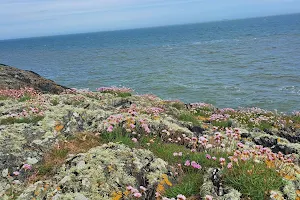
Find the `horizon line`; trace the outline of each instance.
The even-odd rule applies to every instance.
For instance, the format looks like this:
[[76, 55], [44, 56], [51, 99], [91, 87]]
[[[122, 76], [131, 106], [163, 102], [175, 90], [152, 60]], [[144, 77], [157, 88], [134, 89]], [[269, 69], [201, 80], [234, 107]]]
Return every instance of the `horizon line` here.
[[276, 14], [272, 15], [268, 15], [252, 17], [238, 18], [228, 19], [224, 19], [207, 21], [197, 22], [188, 23], [180, 24], [182, 23], [176, 24], [172, 24], [156, 26], [151, 26], [132, 28], [117, 29], [111, 30], [102, 30], [86, 32], [69, 33], [63, 34], [45, 35], [29, 37], [24, 37], [5, 39], [0, 39], [0, 43], [1, 42], [16, 40], [22, 40], [31, 39], [44, 38], [53, 37], [66, 36], [75, 35], [92, 34], [109, 32], [128, 31], [146, 29], [159, 28], [176, 26], [193, 25], [197, 24], [201, 24], [217, 22], [222, 22], [227, 21], [225, 22], [232, 21], [243, 20], [250, 19], [254, 19], [268, 17], [284, 16], [291, 15], [295, 15], [300, 14], [300, 12], [294, 12], [296, 13]]

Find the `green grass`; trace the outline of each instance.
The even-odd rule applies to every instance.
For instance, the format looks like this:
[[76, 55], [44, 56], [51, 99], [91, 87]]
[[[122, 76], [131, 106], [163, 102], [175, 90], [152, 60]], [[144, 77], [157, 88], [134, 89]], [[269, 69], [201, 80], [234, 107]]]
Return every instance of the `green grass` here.
[[213, 121], [210, 123], [214, 126], [226, 128], [224, 127], [231, 127], [232, 125], [232, 121], [231, 120], [227, 120], [225, 121]]
[[108, 91], [104, 91], [100, 93], [107, 93], [115, 95], [115, 96], [124, 98], [127, 97], [131, 96], [133, 95], [129, 92], [122, 92]]
[[9, 98], [5, 96], [0, 96], [0, 101], [3, 100], [7, 100]]
[[185, 105], [183, 103], [179, 102], [174, 102], [176, 103], [172, 103], [171, 106], [179, 110], [183, 110], [185, 107]]
[[37, 167], [38, 174], [42, 176], [47, 175], [48, 175], [53, 171], [54, 167], [54, 165], [50, 164], [42, 164]]
[[23, 102], [27, 101], [31, 99], [31, 96], [30, 95], [26, 95], [26, 94], [17, 100], [20, 102]]
[[131, 139], [125, 129], [121, 127], [115, 127], [112, 132], [105, 132], [102, 134], [101, 135], [101, 142], [105, 143], [112, 142], [121, 143], [126, 145], [132, 148], [136, 146], [136, 145]]
[[66, 158], [68, 154], [68, 150], [66, 149], [55, 149], [52, 151], [52, 155], [57, 158]]
[[170, 143], [164, 143], [156, 141], [148, 147], [146, 147], [158, 157], [166, 161], [170, 164], [182, 163], [184, 162], [184, 158], [183, 157], [173, 156], [173, 153], [176, 152], [182, 152], [183, 154], [184, 155], [191, 152], [190, 151], [190, 150], [181, 145], [174, 144]]
[[203, 183], [203, 173], [201, 172], [195, 172], [187, 174], [186, 174], [178, 180], [178, 184], [175, 185], [171, 187], [166, 190], [164, 196], [168, 197], [170, 198], [175, 197], [179, 194], [182, 194], [188, 197], [199, 194], [199, 190], [201, 186]]
[[239, 167], [235, 166], [231, 169], [224, 169], [224, 180], [225, 184], [231, 186], [237, 190], [242, 193], [243, 197], [249, 197], [253, 200], [261, 200], [266, 198], [270, 190], [279, 190], [283, 185], [283, 181], [277, 172], [273, 169], [268, 168], [264, 163], [254, 163], [252, 160], [247, 162], [241, 163]]
[[184, 112], [182, 113], [178, 116], [178, 118], [179, 120], [187, 122], [191, 122], [194, 126], [198, 125], [199, 126], [201, 125], [200, 121], [196, 119], [196, 118], [192, 113], [188, 112]]
[[8, 117], [4, 119], [3, 118], [0, 122], [0, 124], [5, 125], [17, 123], [36, 123], [44, 118], [44, 116], [32, 116], [34, 117], [24, 118], [20, 118]]

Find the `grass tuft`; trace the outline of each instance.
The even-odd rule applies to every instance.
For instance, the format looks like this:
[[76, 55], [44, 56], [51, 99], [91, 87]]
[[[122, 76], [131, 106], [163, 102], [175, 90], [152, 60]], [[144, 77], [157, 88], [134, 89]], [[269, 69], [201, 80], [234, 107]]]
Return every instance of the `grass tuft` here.
[[224, 169], [224, 180], [225, 184], [231, 186], [237, 190], [242, 193], [245, 198], [249, 197], [253, 200], [257, 200], [266, 199], [268, 194], [269, 194], [270, 190], [279, 190], [284, 184], [282, 179], [278, 173], [273, 169], [269, 168], [263, 163], [256, 163], [252, 161], [240, 163], [239, 162], [239, 166], [235, 166], [231, 169]]
[[194, 126], [199, 125], [197, 126], [201, 125], [200, 121], [198, 120], [197, 119], [192, 113], [188, 112], [184, 112], [182, 113], [178, 116], [178, 118], [179, 120], [187, 122], [191, 122]]
[[189, 173], [184, 175], [178, 180], [178, 184], [177, 184], [174, 186], [167, 189], [166, 190], [164, 194], [164, 196], [168, 197], [170, 198], [175, 197], [179, 194], [186, 195], [184, 196], [188, 197], [199, 194], [199, 189], [203, 183], [203, 173], [199, 172], [192, 172], [194, 173]]
[[17, 123], [36, 123], [44, 118], [44, 116], [34, 116], [32, 117], [26, 118], [22, 118], [8, 117], [4, 119], [3, 118], [0, 122], [0, 124], [5, 125]]

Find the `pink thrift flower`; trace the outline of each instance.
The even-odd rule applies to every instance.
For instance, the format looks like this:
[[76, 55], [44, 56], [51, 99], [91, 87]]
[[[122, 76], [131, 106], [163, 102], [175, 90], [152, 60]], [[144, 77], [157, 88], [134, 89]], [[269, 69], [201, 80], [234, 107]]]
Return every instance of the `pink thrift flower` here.
[[178, 195], [177, 196], [177, 200], [186, 200], [186, 197], [184, 195], [180, 194]]
[[205, 198], [205, 200], [212, 200], [214, 198], [210, 195], [206, 195]]
[[110, 125], [107, 129], [107, 132], [112, 132], [113, 130], [113, 126]]
[[227, 164], [227, 168], [230, 169], [232, 169], [232, 165], [233, 166], [231, 162]]
[[247, 161], [249, 159], [246, 157], [242, 157], [241, 160], [243, 161]]
[[138, 192], [137, 192], [133, 194], [134, 197], [139, 198], [143, 195], [142, 194]]
[[174, 151], [173, 156], [178, 156], [178, 154], [179, 153], [175, 152]]
[[224, 165], [226, 160], [224, 159], [226, 158], [220, 158], [219, 160], [221, 165]]
[[125, 188], [129, 191], [130, 191], [134, 188], [132, 186], [128, 186]]
[[144, 186], [140, 186], [140, 189], [144, 192], [147, 190]]
[[156, 199], [157, 198], [161, 196], [159, 192], [156, 192], [155, 195]]
[[135, 128], [135, 125], [134, 124], [130, 124], [131, 129], [132, 128]]
[[183, 155], [181, 151], [180, 153], [179, 151], [178, 156], [182, 156]]
[[206, 158], [209, 159], [211, 159], [211, 156], [208, 154], [206, 154]]
[[191, 166], [189, 165], [191, 164], [189, 160], [186, 160], [185, 164], [183, 165], [187, 166]]
[[216, 160], [216, 157], [212, 157], [213, 160]]
[[21, 173], [17, 171], [16, 171], [12, 173], [16, 176], [17, 176]]
[[24, 168], [26, 170], [31, 170], [32, 168], [32, 166], [28, 164], [25, 164], [21, 167]]
[[138, 141], [137, 138], [132, 138], [132, 141], [135, 143]]
[[240, 142], [238, 144], [237, 142], [237, 146], [240, 148], [243, 148], [244, 146], [244, 144]]

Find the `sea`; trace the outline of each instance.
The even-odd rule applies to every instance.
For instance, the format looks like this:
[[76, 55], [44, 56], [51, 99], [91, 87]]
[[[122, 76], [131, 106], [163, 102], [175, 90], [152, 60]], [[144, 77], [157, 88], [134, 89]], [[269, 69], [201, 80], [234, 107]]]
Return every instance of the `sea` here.
[[255, 107], [282, 112], [292, 112], [300, 109], [300, 14], [285, 15], [237, 20], [226, 20], [215, 22], [170, 26], [127, 30], [43, 37], [0, 41], [0, 63], [35, 72], [60, 84], [73, 88], [88, 88], [93, 91], [100, 87], [107, 86], [122, 86], [132, 88], [136, 94], [154, 94], [164, 99], [173, 100], [180, 100], [186, 103], [197, 102], [203, 102], [210, 103], [220, 108], [229, 107], [233, 108], [246, 107]]

